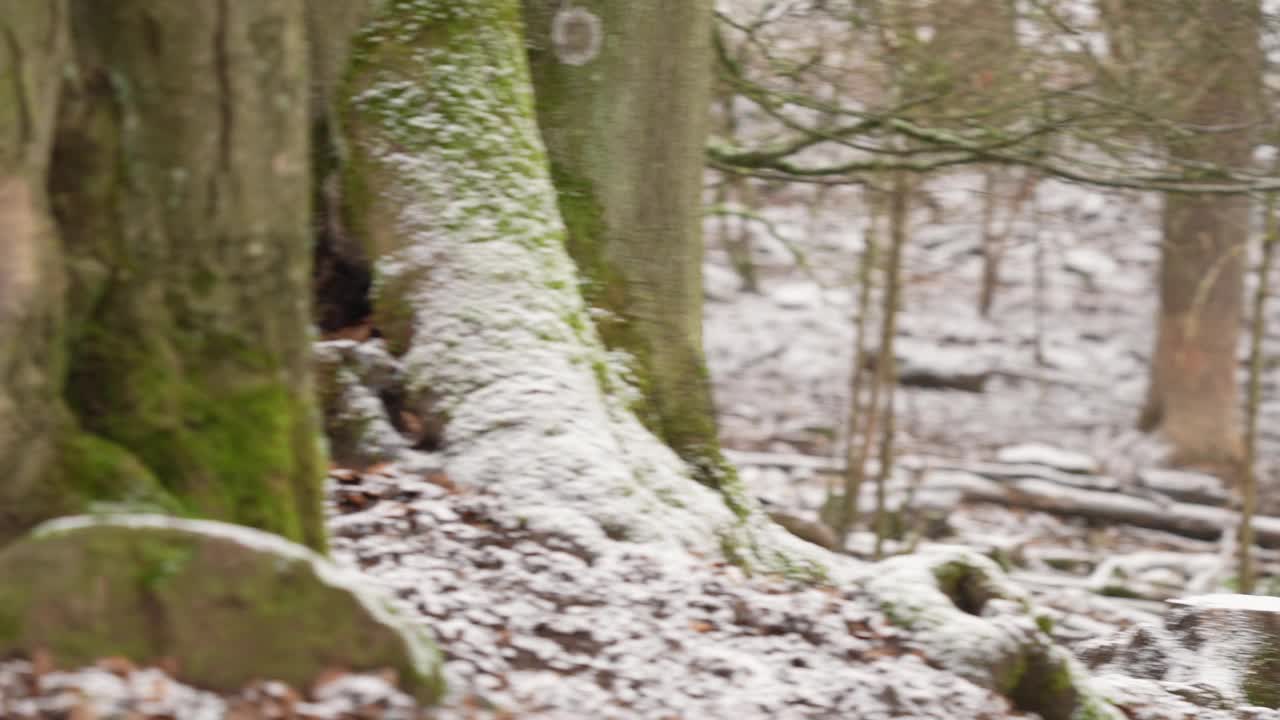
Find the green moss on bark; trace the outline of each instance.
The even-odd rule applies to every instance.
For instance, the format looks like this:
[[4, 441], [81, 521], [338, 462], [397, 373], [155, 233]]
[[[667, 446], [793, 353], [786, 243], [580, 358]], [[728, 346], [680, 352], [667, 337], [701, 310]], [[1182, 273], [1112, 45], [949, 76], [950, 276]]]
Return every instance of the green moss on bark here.
[[606, 346], [630, 355], [631, 375], [640, 394], [634, 408], [644, 424], [689, 463], [700, 481], [717, 489], [734, 481], [720, 455], [708, 378], [701, 349], [701, 146], [705, 138], [710, 69], [709, 2], [606, 3], [593, 0], [578, 7], [599, 17], [601, 36], [597, 55], [566, 62], [549, 31], [561, 4], [547, 0], [524, 1], [540, 129], [548, 149], [559, 205], [567, 229], [566, 246], [581, 272], [584, 298], [600, 312], [593, 317]]
[[[324, 545], [321, 489], [323, 462], [309, 368], [311, 224], [307, 51], [302, 3], [202, 3], [186, 7], [155, 0], [124, 4], [72, 0], [68, 7], [76, 57], [65, 83], [49, 185], [73, 278], [85, 291], [72, 306], [63, 341], [68, 353], [65, 399], [77, 425], [104, 442], [79, 442], [84, 458], [63, 465], [61, 481], [89, 492], [104, 492], [126, 475], [143, 477], [135, 464], [102, 455], [111, 443], [130, 455], [189, 512], [260, 527], [321, 549]], [[190, 77], [205, 77], [210, 82], [192, 86]], [[155, 28], [164, 28], [164, 42], [156, 41]]]
[[88, 510], [96, 503], [118, 503], [124, 505], [157, 509], [178, 513], [183, 511], [181, 504], [167, 492], [151, 471], [131, 453], [115, 443], [81, 432], [69, 434], [58, 446], [60, 466], [55, 476], [60, 478], [70, 496], [78, 500], [78, 511]]
[[[94, 333], [73, 365], [68, 394], [77, 404], [87, 429], [128, 450], [191, 512], [268, 530], [297, 541], [306, 540], [303, 517], [307, 504], [319, 498], [296, 495], [293, 477], [315, 471], [299, 451], [307, 448], [297, 436], [299, 423], [305, 428], [310, 398], [298, 396], [281, 383], [272, 381], [274, 360], [247, 348], [224, 364], [213, 359], [210, 367], [180, 366], [166, 346], [149, 353], [131, 338]], [[87, 387], [103, 376], [115, 379], [102, 387]], [[200, 353], [216, 357], [216, 349], [200, 348]], [[229, 339], [225, 347], [234, 348], [236, 343]]]

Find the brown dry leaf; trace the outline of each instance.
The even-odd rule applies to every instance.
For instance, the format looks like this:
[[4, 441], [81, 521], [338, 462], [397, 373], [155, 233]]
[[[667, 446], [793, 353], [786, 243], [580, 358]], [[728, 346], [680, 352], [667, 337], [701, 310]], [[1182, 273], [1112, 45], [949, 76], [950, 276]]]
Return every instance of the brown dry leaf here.
[[882, 645], [869, 648], [860, 655], [867, 662], [882, 658], [898, 657], [901, 653], [891, 647]]
[[97, 720], [98, 716], [88, 701], [83, 701], [72, 708], [67, 716], [67, 720]]
[[167, 701], [171, 688], [171, 683], [167, 677], [155, 677], [151, 685], [150, 691], [147, 699], [154, 702], [161, 703]]
[[311, 696], [314, 698], [323, 687], [342, 678], [348, 674], [345, 669], [338, 667], [332, 667], [323, 669], [316, 677], [311, 684]]
[[31, 671], [32, 677], [38, 687], [42, 677], [52, 672], [56, 669], [56, 664], [52, 655], [46, 648], [36, 648], [31, 654]]
[[160, 657], [155, 663], [155, 666], [171, 677], [177, 678], [181, 668], [180, 662], [176, 657], [170, 656]]
[[392, 477], [394, 473], [392, 464], [388, 462], [382, 462], [366, 467], [363, 473], [368, 474], [380, 475], [384, 477]]
[[690, 621], [690, 628], [696, 632], [701, 633], [705, 633], [710, 632], [715, 629], [714, 625], [706, 621]]
[[369, 504], [369, 496], [360, 491], [356, 491], [342, 490], [337, 493], [338, 505], [345, 510], [358, 510], [366, 508]]
[[403, 409], [399, 411], [398, 416], [405, 433], [412, 439], [416, 441], [421, 440], [425, 433], [425, 426], [422, 419], [416, 414], [407, 410]]
[[443, 488], [451, 493], [458, 493], [458, 488], [455, 482], [443, 471], [433, 471], [424, 476], [425, 481]]
[[112, 656], [99, 659], [95, 664], [97, 668], [105, 671], [122, 678], [127, 676], [137, 669], [135, 664], [127, 658], [122, 656]]
[[228, 708], [224, 716], [224, 720], [261, 720], [251, 703], [241, 700], [233, 703]]
[[329, 476], [333, 478], [338, 482], [344, 484], [351, 484], [358, 483], [361, 479], [360, 474], [355, 470], [348, 468], [330, 468]]
[[389, 668], [383, 668], [377, 671], [378, 677], [393, 687], [398, 687], [399, 678], [397, 669], [388, 667]]

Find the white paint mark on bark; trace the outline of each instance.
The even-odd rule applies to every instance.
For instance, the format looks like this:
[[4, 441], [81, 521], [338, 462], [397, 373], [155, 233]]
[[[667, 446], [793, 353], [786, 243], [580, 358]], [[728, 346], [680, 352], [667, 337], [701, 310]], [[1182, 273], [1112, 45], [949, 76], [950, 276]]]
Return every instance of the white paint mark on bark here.
[[565, 6], [560, 9], [552, 19], [551, 37], [554, 50], [559, 61], [565, 64], [578, 66], [587, 64], [599, 54], [603, 39], [603, 31], [602, 22], [598, 16], [585, 9], [579, 7]]

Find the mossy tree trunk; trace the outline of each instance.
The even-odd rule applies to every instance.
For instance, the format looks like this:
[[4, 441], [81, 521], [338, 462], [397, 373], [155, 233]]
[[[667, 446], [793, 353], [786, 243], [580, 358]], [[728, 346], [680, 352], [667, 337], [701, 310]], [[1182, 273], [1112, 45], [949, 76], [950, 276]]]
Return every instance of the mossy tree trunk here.
[[1, 0], [0, 9], [0, 107], [0, 457], [7, 467], [0, 485], [0, 542], [36, 521], [65, 509], [63, 498], [47, 481], [58, 456], [57, 441], [71, 425], [61, 402], [59, 380], [63, 361], [60, 342], [64, 281], [59, 250], [44, 191], [55, 118], [58, 82], [68, 51], [65, 1]]
[[818, 569], [816, 549], [773, 525], [730, 476], [716, 489], [695, 481], [691, 467], [641, 423], [633, 409], [637, 394], [617, 359], [603, 344], [577, 282], [579, 273], [567, 250], [557, 194], [536, 120], [519, 0], [389, 0], [362, 30], [356, 42], [342, 119], [350, 155], [344, 170], [345, 202], [374, 270], [374, 322], [405, 368], [405, 409], [442, 424], [442, 457], [453, 481], [503, 497], [529, 527], [578, 534], [586, 543], [614, 539], [671, 544], [702, 553], [717, 553], [749, 566], [812, 576]]
[[[302, 0], [178, 3], [161, 0], [73, 1], [67, 3], [11, 2], [3, 15], [11, 59], [26, 82], [13, 85], [26, 97], [0, 107], [26, 113], [20, 122], [4, 117], [5, 177], [19, 180], [6, 193], [30, 230], [10, 241], [31, 257], [16, 272], [0, 333], [25, 339], [15, 356], [3, 342], [12, 416], [27, 420], [18, 433], [0, 429], [0, 456], [43, 465], [4, 485], [6, 503], [46, 490], [58, 497], [0, 525], [0, 535], [10, 536], [43, 517], [83, 509], [86, 501], [170, 499], [172, 509], [268, 529], [317, 548], [324, 545], [320, 507], [321, 453], [309, 371], [310, 171], [307, 137], [307, 55]], [[42, 222], [45, 187], [63, 245], [60, 251]], [[68, 35], [69, 59], [47, 50]], [[69, 410], [61, 424], [54, 421], [60, 394]], [[58, 462], [41, 461], [48, 446], [56, 447]], [[64, 272], [69, 291], [65, 308], [59, 300]], [[16, 450], [9, 438], [35, 449]]]
[[571, 254], [580, 268], [585, 296], [596, 309], [596, 323], [607, 346], [630, 354], [641, 396], [637, 409], [645, 424], [696, 468], [700, 480], [717, 487], [725, 472], [718, 447], [711, 394], [702, 348], [701, 299], [703, 147], [708, 129], [712, 79], [710, 0], [657, 0], [642, 3], [619, 0], [525, 0], [524, 6], [539, 125], [548, 150]]

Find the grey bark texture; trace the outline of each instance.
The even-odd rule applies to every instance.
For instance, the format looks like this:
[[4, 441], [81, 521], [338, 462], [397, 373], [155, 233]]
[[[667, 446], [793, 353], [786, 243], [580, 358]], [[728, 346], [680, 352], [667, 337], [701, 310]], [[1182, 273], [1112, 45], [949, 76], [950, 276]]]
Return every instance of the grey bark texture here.
[[[310, 177], [307, 138], [307, 62], [302, 0], [188, 3], [74, 0], [70, 2], [8, 2], [0, 24], [18, 83], [4, 86], [20, 100], [0, 106], [6, 217], [12, 212], [26, 230], [5, 240], [22, 263], [6, 264], [0, 332], [3, 342], [7, 408], [0, 411], [0, 456], [17, 458], [21, 470], [0, 487], [0, 537], [11, 537], [40, 519], [81, 509], [96, 501], [130, 501], [262, 527], [319, 548], [324, 545], [320, 504], [321, 454], [309, 370]], [[45, 189], [63, 244], [54, 243], [44, 214]]]
[[646, 425], [695, 467], [701, 481], [717, 486], [727, 472], [718, 449], [711, 392], [702, 349], [701, 318], [702, 201], [703, 149], [708, 130], [712, 80], [711, 3], [706, 0], [658, 0], [642, 3], [613, 0], [584, 0], [567, 4], [554, 0], [525, 0], [525, 19], [538, 116], [568, 233], [567, 246], [581, 272], [584, 296], [597, 309], [596, 324], [607, 346], [632, 355], [634, 376], [643, 396], [636, 409]]
[[60, 346], [65, 283], [58, 245], [44, 193], [57, 106], [58, 81], [68, 53], [65, 1], [1, 0], [0, 4], [0, 146], [0, 457], [7, 459], [5, 477], [0, 483], [0, 543], [15, 532], [9, 528], [25, 528], [47, 515], [64, 509], [62, 496], [45, 482], [58, 454], [57, 441], [70, 422], [60, 400], [59, 378], [63, 362]]

